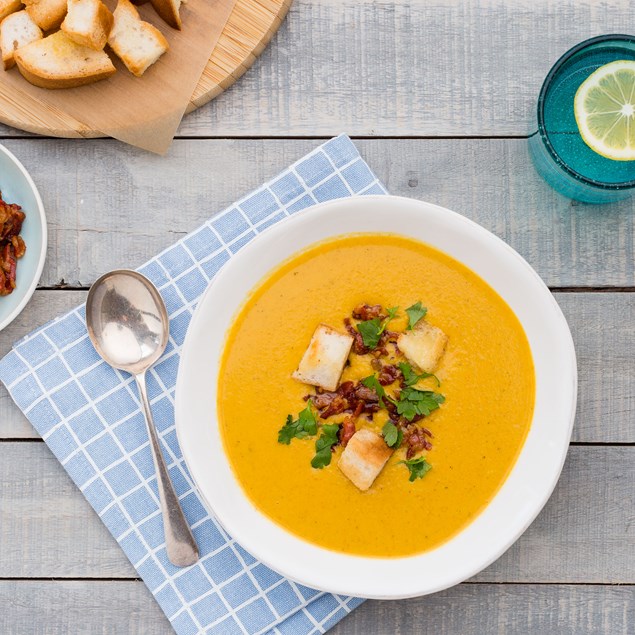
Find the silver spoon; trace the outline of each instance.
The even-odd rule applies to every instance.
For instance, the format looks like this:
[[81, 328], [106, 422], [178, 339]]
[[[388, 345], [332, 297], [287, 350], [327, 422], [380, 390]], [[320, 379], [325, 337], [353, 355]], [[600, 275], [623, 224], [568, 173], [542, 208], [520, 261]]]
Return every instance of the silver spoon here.
[[199, 554], [195, 539], [185, 518], [172, 484], [161, 450], [158, 435], [154, 425], [146, 387], [146, 371], [162, 356], [168, 342], [169, 326], [166, 308], [158, 291], [147, 278], [131, 270], [116, 270], [104, 275], [93, 284], [88, 295], [86, 306], [86, 319], [89, 336], [97, 352], [109, 365], [132, 374], [136, 381], [143, 405], [156, 473], [165, 534], [167, 555], [173, 564], [180, 567], [188, 566], [197, 562]]

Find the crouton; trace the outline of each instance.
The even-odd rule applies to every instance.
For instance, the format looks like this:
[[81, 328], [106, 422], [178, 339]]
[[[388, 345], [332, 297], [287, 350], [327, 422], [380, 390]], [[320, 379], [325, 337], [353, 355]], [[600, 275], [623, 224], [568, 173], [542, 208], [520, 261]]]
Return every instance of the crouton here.
[[421, 319], [412, 330], [401, 333], [397, 341], [397, 344], [399, 348], [411, 363], [418, 367], [422, 371], [428, 373], [433, 373], [445, 351], [448, 338], [440, 329]]
[[61, 30], [72, 40], [78, 44], [97, 50], [102, 50], [106, 45], [114, 20], [112, 13], [100, 0], [68, 0], [68, 12], [61, 26]]
[[67, 0], [23, 0], [26, 6], [26, 10], [37, 25], [44, 31], [50, 31], [60, 26], [67, 12]]
[[320, 387], [328, 391], [336, 390], [353, 342], [353, 337], [347, 334], [343, 334], [324, 324], [320, 324], [316, 329], [296, 371], [291, 375], [296, 379], [305, 383]]
[[0, 0], [0, 22], [7, 16], [20, 10], [22, 6], [22, 0]]
[[170, 26], [180, 31], [182, 24], [179, 11], [183, 0], [150, 0], [154, 9], [161, 18]]
[[362, 428], [352, 436], [341, 455], [338, 464], [339, 469], [361, 491], [365, 491], [369, 489], [383, 468], [393, 452], [386, 444], [382, 437], [368, 429]]
[[17, 50], [14, 55], [17, 66], [25, 79], [36, 86], [52, 89], [75, 87], [105, 79], [116, 72], [115, 68], [107, 54], [103, 51], [98, 51], [78, 45], [67, 37], [61, 30], [47, 37], [31, 43]]
[[15, 65], [14, 54], [16, 50], [37, 40], [42, 39], [43, 35], [41, 30], [33, 21], [26, 11], [20, 11], [7, 16], [0, 24], [0, 49], [2, 53], [2, 59], [5, 71], [11, 68]]
[[108, 43], [117, 56], [122, 60], [130, 72], [137, 76], [141, 76], [160, 56], [168, 50], [169, 44], [161, 32], [152, 25], [141, 20], [138, 11], [129, 0], [120, 0], [114, 13], [114, 24], [109, 37]]

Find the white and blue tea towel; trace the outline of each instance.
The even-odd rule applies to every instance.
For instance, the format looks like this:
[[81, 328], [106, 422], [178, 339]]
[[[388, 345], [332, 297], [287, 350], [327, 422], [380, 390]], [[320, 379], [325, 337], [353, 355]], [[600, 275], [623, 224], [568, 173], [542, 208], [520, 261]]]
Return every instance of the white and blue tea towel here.
[[296, 635], [325, 632], [361, 603], [360, 599], [321, 593], [285, 579], [253, 558], [228, 536], [206, 509], [192, 483], [177, 442], [174, 421], [174, 395], [180, 352], [197, 300], [223, 264], [265, 228], [319, 202], [352, 195], [386, 193], [349, 138], [342, 135], [326, 143], [138, 269], [159, 287], [170, 316], [170, 341], [165, 354], [147, 377], [152, 406], [172, 480], [199, 546], [202, 559], [195, 565], [181, 570], [167, 560], [154, 469], [137, 392], [130, 377], [105, 365], [98, 357], [87, 336], [83, 306], [55, 320], [22, 339], [0, 363], [0, 379], [125, 552], [171, 622], [178, 635], [202, 633], [232, 635], [264, 633]]

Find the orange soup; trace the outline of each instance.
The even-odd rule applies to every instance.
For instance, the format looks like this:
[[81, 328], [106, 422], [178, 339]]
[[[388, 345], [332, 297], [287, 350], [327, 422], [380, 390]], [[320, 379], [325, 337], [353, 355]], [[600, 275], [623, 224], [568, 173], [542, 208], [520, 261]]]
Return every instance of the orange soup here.
[[[422, 243], [393, 235], [360, 233], [317, 244], [283, 264], [257, 287], [241, 308], [228, 335], [219, 376], [218, 414], [225, 449], [237, 478], [250, 500], [260, 511], [295, 535], [328, 549], [365, 556], [401, 557], [433, 549], [449, 539], [474, 519], [501, 487], [521, 450], [532, 419], [535, 395], [534, 369], [529, 345], [521, 324], [503, 299], [475, 273], [445, 254]], [[410, 393], [436, 397], [437, 403], [426, 416], [406, 411], [405, 391], [409, 390], [402, 372], [394, 383], [385, 386], [384, 409], [369, 401], [352, 413], [355, 401], [347, 410], [324, 419], [316, 408], [326, 391], [293, 378], [318, 325], [327, 325], [342, 335], [360, 331], [359, 321], [350, 317], [357, 306], [382, 307], [382, 313], [373, 324], [387, 331], [380, 344], [392, 358], [382, 361], [379, 351], [355, 354], [356, 341], [342, 371], [338, 386], [377, 386], [366, 378], [379, 375], [384, 364], [419, 375]], [[342, 470], [341, 453], [354, 450], [340, 442], [345, 424], [353, 431], [363, 428], [393, 446], [386, 452], [389, 457], [368, 489], [362, 491]], [[396, 342], [399, 335], [413, 333], [424, 324], [444, 335], [444, 350], [431, 376], [404, 357]], [[316, 424], [307, 427], [308, 433], [298, 434], [298, 414], [308, 407]], [[411, 440], [415, 429], [425, 442], [423, 448]], [[329, 443], [320, 452], [316, 444], [322, 435]], [[315, 462], [317, 454], [331, 463]]]

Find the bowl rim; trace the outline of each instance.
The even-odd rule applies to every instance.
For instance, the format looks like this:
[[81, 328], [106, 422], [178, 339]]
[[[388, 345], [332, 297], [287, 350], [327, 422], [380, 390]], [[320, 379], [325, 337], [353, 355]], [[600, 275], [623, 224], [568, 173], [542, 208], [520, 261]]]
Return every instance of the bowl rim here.
[[[443, 590], [470, 578], [500, 557], [524, 532], [535, 519], [549, 499], [559, 479], [567, 454], [575, 417], [577, 398], [577, 364], [573, 340], [566, 320], [558, 304], [546, 285], [532, 267], [507, 243], [477, 223], [444, 207], [410, 198], [386, 195], [371, 195], [362, 197], [347, 197], [314, 205], [266, 229], [245, 246], [226, 263], [211, 282], [198, 303], [183, 345], [176, 387], [175, 414], [177, 436], [185, 460], [197, 490], [216, 519], [241, 546], [266, 565], [295, 582], [336, 594], [378, 599], [397, 599], [421, 596]], [[550, 480], [542, 487], [538, 501], [533, 502], [530, 510], [524, 510], [522, 520], [507, 537], [474, 565], [453, 575], [446, 575], [442, 582], [421, 586], [415, 581], [408, 590], [392, 591], [374, 583], [364, 581], [353, 587], [331, 581], [326, 585], [313, 572], [299, 571], [296, 564], [272, 559], [251, 528], [242, 527], [235, 522], [235, 518], [220, 515], [201, 485], [199, 466], [192, 459], [195, 441], [189, 438], [184, 426], [188, 414], [184, 410], [187, 390], [185, 376], [194, 347], [191, 334], [195, 333], [204, 317], [202, 307], [219, 286], [230, 279], [236, 264], [248, 262], [254, 245], [265, 245], [268, 237], [290, 231], [293, 225], [299, 225], [341, 206], [359, 205], [360, 199], [369, 205], [373, 203], [417, 206], [431, 213], [447, 215], [450, 224], [455, 223], [496, 245], [502, 254], [511, 259], [531, 277], [553, 314], [552, 325], [562, 339], [561, 344], [567, 355], [561, 361], [567, 372], [563, 384], [567, 399], [562, 399], [561, 408], [567, 415], [562, 427], [560, 443], [548, 450], [554, 454]], [[479, 521], [498, 498], [516, 470], [528, 444], [529, 434], [506, 479], [492, 499], [457, 535], [433, 550], [401, 558], [386, 558], [366, 557], [336, 552], [309, 543], [281, 527], [257, 509], [247, 496], [238, 482], [222, 447], [221, 452], [244, 500], [253, 513], [285, 535], [289, 541], [296, 541], [345, 565], [353, 562], [400, 563], [428, 556], [453, 543]], [[344, 230], [296, 249], [260, 274], [260, 280], [285, 261], [310, 245], [353, 233]], [[400, 231], [384, 232], [364, 230], [356, 233], [391, 233], [426, 243], [421, 239]], [[500, 296], [502, 292], [489, 280], [477, 272]], [[219, 360], [215, 360], [214, 385], [217, 380], [218, 364]], [[530, 431], [534, 428], [536, 414], [535, 409]], [[233, 310], [234, 316], [242, 305], [242, 301]], [[450, 256], [472, 269], [458, 257]], [[445, 251], [431, 242], [432, 247]]]
[[0, 320], [0, 331], [7, 327], [24, 309], [32, 297], [36, 289], [41, 277], [46, 258], [48, 239], [47, 222], [45, 209], [39, 192], [31, 176], [24, 166], [10, 150], [0, 143], [0, 153], [4, 154], [17, 168], [21, 173], [34, 196], [36, 203], [38, 213], [41, 236], [41, 246], [36, 269], [28, 288], [22, 299], [10, 313], [2, 320]]

